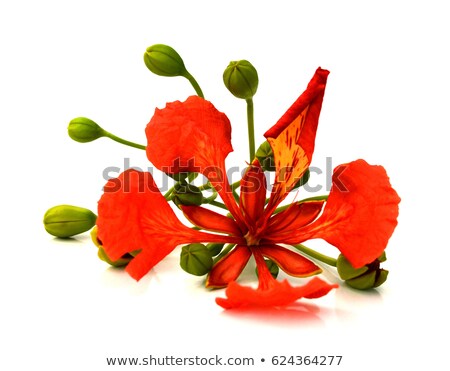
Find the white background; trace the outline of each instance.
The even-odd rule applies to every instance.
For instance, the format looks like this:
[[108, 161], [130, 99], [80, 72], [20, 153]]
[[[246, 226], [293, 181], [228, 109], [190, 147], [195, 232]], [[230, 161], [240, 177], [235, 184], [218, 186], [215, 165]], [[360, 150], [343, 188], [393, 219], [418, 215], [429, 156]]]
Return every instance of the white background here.
[[[6, 370], [107, 370], [105, 357], [190, 356], [255, 357], [259, 369], [278, 369], [269, 363], [272, 355], [343, 355], [341, 370], [420, 369], [446, 370], [446, 342], [449, 332], [448, 278], [449, 246], [448, 157], [449, 95], [448, 14], [445, 1], [314, 1], [82, 1], [42, 1], [1, 1], [0, 12], [1, 237], [0, 298], [0, 368]], [[232, 97], [223, 86], [221, 74], [230, 60], [249, 59], [259, 71], [260, 85], [255, 99], [257, 142], [301, 93], [318, 65], [331, 71], [325, 96], [313, 164], [323, 169], [326, 157], [332, 157], [334, 165], [359, 158], [385, 166], [402, 200], [398, 227], [388, 246], [389, 281], [377, 291], [360, 293], [343, 286], [322, 299], [311, 301], [295, 310], [225, 312], [213, 300], [224, 292], [206, 292], [200, 280], [178, 269], [178, 254], [172, 254], [137, 284], [121, 270], [109, 269], [97, 256], [87, 234], [61, 243], [44, 232], [41, 219], [47, 208], [64, 202], [95, 209], [104, 182], [102, 170], [110, 166], [123, 167], [125, 156], [142, 169], [150, 165], [142, 152], [104, 139], [83, 145], [70, 140], [66, 133], [67, 123], [76, 116], [88, 116], [115, 134], [145, 145], [144, 128], [156, 107], [163, 107], [165, 102], [185, 98], [194, 92], [183, 78], [163, 78], [150, 74], [141, 58], [146, 47], [156, 43], [170, 44], [177, 50], [204, 90], [205, 96], [232, 119], [234, 153], [229, 157], [228, 166], [244, 166], [247, 157], [245, 103]], [[329, 282], [337, 280], [332, 269], [324, 273]]]

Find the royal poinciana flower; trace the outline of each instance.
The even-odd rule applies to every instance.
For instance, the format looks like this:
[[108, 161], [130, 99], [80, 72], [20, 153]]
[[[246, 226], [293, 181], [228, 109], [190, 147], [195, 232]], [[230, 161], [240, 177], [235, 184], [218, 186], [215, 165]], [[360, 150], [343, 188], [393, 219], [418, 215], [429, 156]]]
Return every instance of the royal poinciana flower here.
[[[391, 186], [385, 171], [381, 166], [373, 166], [361, 160], [338, 166], [333, 172], [333, 184], [327, 201], [313, 201], [295, 202], [279, 213], [277, 209], [311, 164], [316, 133], [328, 72], [319, 67], [305, 91], [272, 128], [264, 134], [273, 150], [276, 170], [275, 179], [268, 202], [266, 178], [257, 159], [249, 165], [241, 181], [239, 203], [235, 200], [226, 174], [225, 159], [232, 150], [231, 139], [231, 128], [228, 118], [209, 102], [196, 96], [189, 97], [186, 101], [169, 103], [164, 109], [157, 109], [146, 129], [147, 141], [147, 157], [159, 169], [169, 173], [198, 172], [204, 175], [219, 194], [232, 217], [223, 215], [201, 206], [181, 206], [186, 218], [206, 232], [191, 229], [180, 222], [157, 187], [150, 173], [128, 170], [108, 182], [99, 203], [97, 224], [99, 237], [108, 256], [114, 261], [129, 252], [141, 251], [125, 268], [131, 276], [138, 280], [178, 245], [201, 242], [216, 242], [234, 244], [234, 248], [214, 265], [206, 280], [206, 286], [214, 288], [227, 287], [226, 298], [216, 298], [217, 303], [225, 308], [248, 306], [285, 306], [301, 298], [316, 298], [324, 295], [335, 287], [316, 277], [299, 287], [291, 286], [288, 281], [277, 281], [270, 273], [264, 258], [272, 259], [287, 274], [297, 277], [307, 277], [322, 272], [316, 264], [285, 246], [298, 244], [310, 239], [320, 238], [335, 246], [355, 268], [370, 264], [382, 254], [397, 223], [399, 197]], [[259, 280], [257, 288], [243, 286], [236, 282], [252, 255], [256, 263]]]

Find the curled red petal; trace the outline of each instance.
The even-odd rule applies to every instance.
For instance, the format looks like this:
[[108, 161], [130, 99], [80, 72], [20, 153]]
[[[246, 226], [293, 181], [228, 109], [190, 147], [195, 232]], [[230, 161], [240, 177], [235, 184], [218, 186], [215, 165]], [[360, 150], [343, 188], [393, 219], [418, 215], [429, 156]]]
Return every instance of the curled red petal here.
[[212, 103], [197, 96], [191, 96], [184, 102], [177, 101], [167, 104], [164, 109], [156, 109], [152, 118], [146, 128], [146, 134], [148, 143], [146, 151], [149, 159], [158, 169], [170, 173], [176, 173], [184, 171], [204, 173], [205, 169], [220, 165], [232, 150], [231, 139], [231, 125], [226, 115], [215, 108]]
[[265, 175], [258, 161], [256, 161], [248, 167], [241, 181], [240, 196], [240, 206], [249, 227], [255, 226], [263, 214], [266, 198], [266, 192], [267, 188]]
[[238, 236], [241, 235], [241, 231], [236, 223], [233, 219], [217, 213], [211, 210], [198, 206], [181, 206], [182, 210], [185, 216], [195, 225], [207, 230], [225, 233], [227, 233]]
[[268, 208], [270, 214], [281, 201], [285, 198], [287, 194], [295, 185], [310, 165], [314, 149], [316, 132], [324, 94], [327, 78], [329, 71], [318, 68], [305, 91], [301, 95], [273, 127], [266, 132], [265, 136], [270, 144], [273, 151], [276, 169], [275, 182]]
[[313, 223], [286, 238], [286, 243], [299, 243], [311, 238], [322, 238], [339, 249], [355, 268], [359, 268], [374, 261], [383, 253], [396, 226], [399, 210], [398, 205], [401, 199], [391, 185], [385, 170], [381, 165], [370, 165], [362, 159], [336, 167], [333, 176], [333, 185], [322, 215]]
[[216, 303], [225, 309], [230, 309], [246, 307], [283, 307], [292, 304], [300, 298], [317, 298], [326, 295], [331, 289], [339, 287], [336, 285], [331, 285], [316, 277], [303, 286], [292, 287], [287, 280], [281, 281], [274, 280], [269, 287], [264, 289], [260, 288], [255, 289], [251, 287], [241, 285], [236, 282], [230, 282], [226, 290], [226, 294], [227, 298], [216, 298]]
[[291, 276], [300, 277], [306, 277], [321, 273], [322, 270], [315, 264], [312, 261], [297, 253], [277, 245], [263, 245], [256, 247], [262, 255], [272, 260], [284, 271]]
[[228, 283], [237, 279], [250, 259], [251, 253], [250, 249], [244, 245], [237, 245], [233, 250], [215, 264], [209, 274], [206, 281], [206, 287], [217, 288], [226, 287]]
[[[307, 201], [305, 202], [292, 204], [289, 208], [272, 216], [269, 221], [265, 234], [271, 237], [270, 240], [276, 240], [276, 234], [290, 233], [292, 231], [301, 228], [314, 221], [319, 215], [324, 205], [325, 201]], [[283, 241], [280, 238], [279, 241]]]
[[197, 96], [191, 96], [184, 102], [177, 101], [167, 104], [164, 109], [156, 109], [155, 113], [146, 128], [147, 144], [146, 151], [148, 159], [159, 169], [167, 173], [192, 172], [201, 173], [207, 177], [239, 224], [241, 230], [245, 230], [245, 224], [239, 209], [232, 195], [225, 168], [225, 158], [233, 149], [231, 143], [231, 125], [226, 115], [215, 108], [211, 102]]
[[98, 203], [98, 216], [97, 220], [98, 236], [107, 255], [114, 261], [126, 254], [138, 250], [142, 251], [128, 264], [127, 271], [137, 280], [147, 273], [151, 268], [172, 251], [178, 244], [194, 242], [214, 242], [235, 243], [240, 242], [240, 238], [205, 233], [193, 230], [187, 227], [180, 222], [157, 187], [150, 173], [129, 169], [107, 183], [104, 188], [104, 193]]

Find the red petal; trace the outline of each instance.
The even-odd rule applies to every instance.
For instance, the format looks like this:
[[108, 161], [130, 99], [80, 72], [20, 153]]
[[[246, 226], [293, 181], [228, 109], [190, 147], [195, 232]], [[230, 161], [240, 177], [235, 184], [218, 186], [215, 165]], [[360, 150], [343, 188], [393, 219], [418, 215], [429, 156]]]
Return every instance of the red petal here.
[[254, 289], [250, 287], [242, 286], [235, 282], [230, 282], [226, 290], [227, 298], [216, 298], [216, 303], [226, 309], [240, 308], [245, 307], [278, 307], [287, 306], [302, 298], [317, 298], [326, 295], [331, 289], [339, 287], [336, 285], [331, 285], [316, 277], [303, 286], [295, 287], [291, 286], [286, 279], [281, 282], [273, 280], [270, 286], [266, 289]]
[[307, 201], [305, 202], [292, 204], [289, 208], [272, 216], [269, 221], [265, 234], [271, 237], [275, 234], [280, 233], [288, 233], [299, 228], [303, 227], [312, 222], [318, 217], [323, 207], [324, 201]]
[[251, 255], [251, 253], [248, 247], [244, 245], [238, 245], [228, 254], [214, 265], [207, 278], [206, 283], [206, 287], [217, 288], [226, 287], [228, 283], [237, 279], [246, 265]]
[[113, 261], [130, 252], [142, 250], [130, 263], [127, 270], [135, 279], [139, 279], [178, 245], [183, 243], [196, 242], [240, 242], [240, 238], [205, 233], [193, 230], [185, 226], [179, 221], [167, 202], [158, 189], [150, 173], [129, 169], [121, 174], [118, 178], [112, 179], [105, 185], [104, 192], [98, 204], [98, 216], [97, 220], [98, 234], [106, 253]]
[[223, 215], [219, 214], [215, 212], [202, 207], [196, 206], [182, 206], [182, 209], [186, 217], [195, 225], [205, 229], [218, 232], [227, 233], [238, 236], [242, 235], [239, 227], [234, 220]]
[[291, 276], [302, 277], [306, 277], [321, 273], [321, 269], [311, 261], [303, 256], [297, 253], [277, 245], [261, 245], [263, 246], [254, 247], [264, 256], [272, 260], [284, 271]]
[[309, 166], [311, 161], [314, 148], [316, 132], [325, 89], [328, 71], [318, 68], [305, 91], [280, 119], [265, 135], [273, 150], [276, 169], [276, 175], [275, 182], [268, 208], [269, 212], [271, 213], [298, 181]]
[[395, 190], [392, 188], [385, 170], [382, 166], [370, 165], [362, 159], [339, 166], [334, 170], [333, 179], [333, 185], [322, 215], [313, 223], [287, 238], [286, 243], [299, 243], [310, 238], [322, 238], [339, 249], [355, 268], [359, 268], [374, 261], [382, 254], [397, 224], [398, 206], [400, 199]]
[[220, 165], [232, 150], [231, 139], [231, 125], [226, 115], [220, 112], [209, 102], [197, 96], [191, 96], [184, 102], [175, 101], [167, 104], [164, 109], [156, 109], [154, 114], [146, 129], [148, 143], [147, 148], [147, 158], [159, 169], [169, 173], [176, 173], [183, 171], [203, 173], [206, 168]]
[[146, 149], [148, 159], [159, 169], [167, 173], [192, 172], [201, 173], [207, 177], [239, 224], [241, 229], [245, 229], [241, 213], [234, 199], [229, 185], [225, 168], [225, 158], [233, 149], [231, 143], [231, 125], [225, 114], [219, 111], [209, 102], [197, 96], [191, 96], [184, 102], [177, 102], [168, 103], [164, 109], [156, 109], [154, 115], [146, 128], [146, 134], [148, 143]]
[[246, 171], [241, 181], [240, 196], [240, 206], [248, 225], [251, 226], [255, 226], [263, 214], [266, 197], [266, 180], [264, 172], [260, 166], [259, 162], [255, 161], [254, 164], [250, 165]]

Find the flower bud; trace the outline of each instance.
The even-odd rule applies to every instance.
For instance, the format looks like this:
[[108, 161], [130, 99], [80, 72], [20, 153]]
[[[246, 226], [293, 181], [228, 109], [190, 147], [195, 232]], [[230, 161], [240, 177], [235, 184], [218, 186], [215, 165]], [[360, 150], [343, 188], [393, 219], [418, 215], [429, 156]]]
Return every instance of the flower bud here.
[[104, 136], [105, 132], [98, 124], [91, 120], [87, 118], [83, 117], [79, 117], [70, 121], [68, 128], [68, 133], [71, 138], [75, 141], [82, 143], [90, 142]]
[[208, 273], [211, 269], [213, 265], [213, 260], [212, 255], [210, 251], [205, 245], [198, 243], [195, 243], [183, 246], [180, 257], [180, 265], [182, 269], [191, 274], [198, 276], [202, 276]]
[[226, 87], [235, 97], [243, 99], [250, 99], [255, 95], [258, 87], [258, 75], [256, 70], [252, 64], [244, 59], [239, 61], [232, 61], [225, 70], [223, 74], [223, 80]]
[[48, 233], [57, 237], [64, 238], [70, 237], [87, 231], [91, 229], [95, 225], [97, 216], [90, 210], [84, 208], [68, 205], [60, 205], [51, 208], [45, 213], [43, 221], [45, 229]]
[[127, 253], [122, 257], [115, 261], [113, 261], [109, 258], [104, 249], [100, 240], [98, 239], [97, 234], [97, 226], [95, 226], [92, 230], [90, 234], [93, 242], [97, 247], [98, 249], [98, 254], [99, 259], [107, 263], [112, 266], [116, 267], [120, 267], [125, 266], [132, 260], [133, 256]]
[[385, 251], [381, 256], [373, 262], [361, 268], [355, 269], [345, 257], [341, 253], [337, 260], [337, 269], [340, 276], [350, 287], [361, 290], [364, 290], [377, 287], [383, 284], [387, 279], [388, 271], [380, 268], [380, 263], [386, 260]]
[[[277, 264], [273, 261], [270, 259], [264, 259], [267, 267], [269, 270], [273, 278], [277, 278], [277, 277], [279, 273], [279, 268]], [[256, 267], [256, 275], [259, 277], [258, 271]]]
[[261, 166], [264, 171], [275, 171], [275, 165], [273, 152], [271, 147], [268, 141], [264, 141], [259, 147], [256, 152], [255, 156], [258, 160]]
[[193, 205], [198, 206], [202, 204], [203, 200], [203, 195], [199, 188], [191, 184], [183, 183], [176, 183], [173, 194], [173, 199], [174, 203], [178, 206], [180, 205], [193, 206]]
[[171, 47], [166, 45], [160, 44], [156, 44], [147, 48], [144, 54], [144, 61], [148, 69], [155, 74], [161, 76], [173, 77], [176, 76], [185, 76], [187, 72], [183, 61], [179, 54]]
[[212, 256], [217, 256], [222, 250], [224, 246], [224, 244], [222, 243], [208, 243], [206, 246], [210, 252]]

